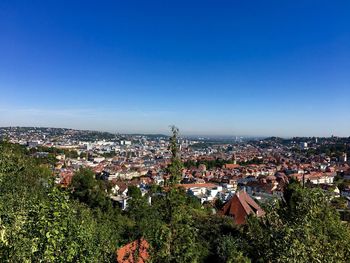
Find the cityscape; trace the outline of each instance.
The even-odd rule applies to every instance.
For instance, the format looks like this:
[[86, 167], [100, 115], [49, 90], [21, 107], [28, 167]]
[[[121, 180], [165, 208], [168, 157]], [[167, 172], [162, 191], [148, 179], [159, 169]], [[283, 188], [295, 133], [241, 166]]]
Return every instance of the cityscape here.
[[271, 0], [261, 1], [159, 0], [139, 1], [103, 0], [97, 1], [69, 0], [51, 1], [1, 0], [0, 5], [0, 263], [296, 263], [350, 263], [350, 44], [350, 1], [283, 1]]
[[[182, 137], [175, 125], [171, 127], [172, 135], [152, 134], [115, 134], [104, 132], [58, 128], [24, 127], [8, 127], [0, 128], [1, 147], [4, 161], [12, 145], [18, 145], [27, 156], [40, 166], [46, 167], [54, 187], [68, 193], [92, 209], [117, 216], [131, 216], [143, 212], [134, 219], [137, 227], [133, 230], [126, 228], [127, 236], [140, 238], [114, 248], [116, 257], [110, 256], [104, 261], [135, 262], [162, 261], [173, 255], [168, 252], [164, 255], [157, 250], [152, 250], [148, 239], [157, 237], [157, 232], [150, 234], [153, 228], [148, 225], [142, 226], [144, 219], [148, 224], [156, 220], [143, 213], [162, 213], [164, 200], [170, 206], [185, 197], [183, 205], [185, 209], [198, 209], [213, 221], [225, 218], [227, 224], [240, 231], [251, 231], [252, 217], [263, 221], [281, 205], [294, 205], [298, 212], [289, 219], [294, 224], [301, 212], [316, 219], [306, 219], [305, 223], [317, 228], [320, 216], [330, 213], [337, 218], [340, 229], [345, 235], [350, 221], [350, 163], [347, 157], [350, 152], [350, 137], [305, 137], [283, 138], [278, 137], [258, 138], [247, 138], [235, 136], [222, 138]], [[223, 240], [214, 246], [230, 246], [214, 252], [205, 259], [211, 262], [250, 262], [257, 259], [248, 257], [239, 250], [244, 241], [234, 241], [230, 235], [219, 232], [215, 234]], [[188, 256], [186, 249], [192, 244], [181, 240], [181, 245], [186, 247], [178, 251], [177, 257]], [[200, 229], [200, 219], [195, 216], [192, 222], [194, 229]], [[336, 257], [340, 262], [347, 257], [348, 250], [344, 247], [343, 253]], [[222, 222], [213, 223], [208, 219], [209, 227], [223, 227]], [[305, 196], [293, 193], [293, 187], [299, 187]], [[257, 258], [264, 257], [265, 251], [255, 251]], [[265, 223], [269, 232], [272, 223], [267, 219]], [[116, 223], [113, 219], [114, 227], [120, 227], [124, 223]], [[180, 238], [188, 238], [189, 233], [182, 233]], [[175, 200], [168, 199], [176, 192]], [[339, 242], [347, 242], [347, 238], [341, 238]], [[314, 193], [321, 197], [311, 199]], [[140, 227], [145, 234], [139, 236]], [[2, 167], [6, 169], [6, 162], [2, 162]], [[307, 205], [304, 211], [300, 206]], [[312, 207], [308, 202], [315, 202]], [[54, 260], [60, 253], [55, 254]], [[329, 208], [322, 208], [325, 204]], [[115, 240], [108, 240], [114, 244]], [[280, 230], [276, 234], [281, 235]]]
[[[311, 187], [318, 187], [338, 198], [343, 197], [345, 210], [350, 209], [350, 168], [347, 156], [350, 150], [350, 138], [333, 137], [325, 138], [294, 138], [286, 139], [275, 137], [260, 139], [248, 139], [240, 138], [209, 140], [211, 139], [178, 137], [178, 142], [181, 153], [181, 160], [184, 164], [179, 184], [188, 194], [198, 198], [201, 204], [220, 202], [225, 203], [241, 190], [245, 191], [261, 202], [268, 202], [274, 199], [282, 199], [284, 188], [289, 180], [293, 179]], [[67, 129], [27, 127], [0, 128], [0, 136], [12, 143], [26, 146], [34, 158], [48, 160], [53, 171], [56, 184], [66, 188], [70, 185], [73, 175], [82, 168], [87, 168], [92, 170], [97, 178], [106, 182], [111, 186], [110, 198], [119, 204], [122, 209], [126, 209], [129, 197], [127, 193], [128, 186], [135, 186], [139, 188], [143, 195], [147, 194], [151, 185], [164, 186], [169, 178], [166, 168], [171, 163], [171, 152], [169, 148], [169, 135], [125, 135], [102, 132]]]

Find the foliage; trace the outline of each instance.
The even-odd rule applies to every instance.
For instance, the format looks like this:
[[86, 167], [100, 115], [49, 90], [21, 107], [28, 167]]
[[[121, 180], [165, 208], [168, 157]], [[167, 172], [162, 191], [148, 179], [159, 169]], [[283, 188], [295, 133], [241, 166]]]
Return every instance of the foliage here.
[[95, 175], [90, 169], [83, 168], [74, 174], [70, 187], [73, 197], [86, 204], [92, 208], [100, 208], [104, 210], [110, 209], [112, 204], [109, 198], [108, 199], [108, 194], [109, 186], [101, 180], [96, 180]]
[[[192, 160], [188, 160], [185, 162], [184, 163], [184, 167], [188, 168], [199, 167], [199, 165], [203, 164], [205, 165], [207, 169], [220, 168], [227, 164], [233, 164], [234, 162], [235, 161], [231, 159], [227, 160], [223, 159], [216, 158], [218, 159], [210, 160], [198, 160], [196, 161]], [[263, 159], [255, 158], [252, 159], [245, 162], [243, 161], [238, 163], [241, 165], [261, 164], [263, 163]]]
[[125, 241], [124, 230], [129, 230], [129, 219], [125, 218], [116, 210], [112, 210], [108, 213], [101, 213], [99, 209], [93, 210], [82, 204], [70, 199], [69, 195], [55, 186], [49, 171], [45, 168], [38, 166], [32, 159], [27, 157], [25, 150], [18, 146], [6, 143], [0, 143], [0, 257], [2, 262], [110, 262], [114, 257], [115, 248]]
[[247, 242], [247, 249], [251, 258], [255, 262], [341, 262], [345, 259], [350, 257], [350, 234], [349, 227], [341, 222], [337, 213], [330, 205], [328, 196], [323, 193], [321, 189], [304, 189], [297, 183], [292, 183], [287, 188], [283, 202], [272, 205], [263, 219], [259, 220], [255, 217], [250, 218], [245, 230], [244, 235]]
[[180, 155], [179, 147], [177, 142], [178, 138], [179, 130], [176, 126], [171, 126], [172, 135], [170, 139], [170, 147], [169, 147], [172, 154], [171, 161], [171, 163], [168, 168], [168, 171], [170, 175], [170, 180], [169, 184], [172, 185], [179, 183], [181, 179], [181, 174], [183, 166]]
[[223, 236], [220, 240], [217, 249], [218, 255], [221, 262], [234, 263], [247, 263], [251, 262], [250, 259], [243, 255], [241, 251], [237, 242], [237, 239], [232, 236]]
[[331, 204], [337, 209], [347, 209], [348, 207], [348, 202], [346, 198], [344, 197], [336, 197], [331, 200]]
[[214, 160], [199, 160], [197, 161], [189, 160], [184, 163], [184, 166], [187, 168], [195, 167], [199, 167], [199, 165], [203, 164], [205, 165], [207, 169], [220, 168], [221, 168], [226, 164], [232, 164], [235, 162], [232, 160], [216, 159]]
[[151, 245], [153, 251], [151, 261], [154, 262], [199, 262], [202, 254], [199, 241], [198, 230], [193, 217], [194, 211], [201, 208], [195, 200], [189, 198], [183, 189], [176, 186], [181, 177], [182, 164], [177, 143], [178, 129], [173, 126], [172, 129], [173, 135], [170, 142], [170, 149], [172, 153], [171, 163], [168, 168], [171, 177], [167, 191], [158, 193], [152, 196], [152, 206], [149, 206], [145, 198], [137, 196], [132, 198], [128, 210], [131, 217], [137, 222], [136, 231], [145, 237]]
[[140, 189], [136, 186], [132, 185], [128, 187], [128, 196], [130, 196], [132, 198], [137, 198], [135, 199], [141, 198], [142, 194]]
[[261, 164], [263, 163], [263, 159], [260, 159], [255, 157], [255, 158], [252, 159], [245, 162], [239, 162], [240, 165], [246, 165], [257, 164], [255, 165]]
[[240, 236], [239, 229], [234, 224], [232, 219], [228, 217], [224, 217], [219, 215], [205, 214], [197, 212], [194, 216], [195, 221], [198, 229], [198, 234], [199, 242], [201, 246], [202, 253], [204, 257], [203, 261], [213, 263], [218, 262], [225, 262], [223, 258], [226, 258], [226, 251], [219, 251], [218, 248], [224, 236], [231, 236], [237, 238]]
[[157, 221], [157, 228], [154, 228], [154, 231], [146, 231], [148, 240], [150, 241], [154, 250], [152, 261], [155, 262], [198, 262], [200, 257], [200, 247], [197, 230], [193, 216], [193, 209], [186, 202], [187, 198], [185, 193], [179, 189], [175, 188], [171, 188], [166, 194], [154, 202], [158, 217]]

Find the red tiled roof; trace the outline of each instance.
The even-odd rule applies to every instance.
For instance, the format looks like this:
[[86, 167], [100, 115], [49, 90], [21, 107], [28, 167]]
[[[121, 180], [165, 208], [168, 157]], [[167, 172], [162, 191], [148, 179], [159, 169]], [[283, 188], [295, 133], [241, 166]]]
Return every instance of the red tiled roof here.
[[217, 186], [216, 184], [208, 183], [195, 183], [193, 184], [180, 184], [177, 186], [187, 189], [195, 187], [202, 187], [209, 188], [213, 188]]
[[69, 186], [72, 180], [73, 176], [73, 172], [71, 171], [64, 171], [63, 173], [62, 171], [60, 175], [62, 179], [60, 183], [63, 187], [65, 187]]
[[225, 164], [223, 168], [228, 169], [234, 169], [240, 167], [240, 165], [238, 164]]
[[224, 215], [231, 216], [233, 217], [236, 224], [244, 224], [246, 221], [246, 217], [250, 214], [254, 214], [259, 217], [264, 215], [265, 213], [255, 201], [244, 191], [239, 191], [225, 204], [221, 212]]
[[117, 263], [144, 263], [148, 261], [149, 257], [148, 248], [149, 250], [149, 243], [144, 239], [139, 239], [127, 244], [124, 246], [118, 249], [116, 253], [117, 259]]

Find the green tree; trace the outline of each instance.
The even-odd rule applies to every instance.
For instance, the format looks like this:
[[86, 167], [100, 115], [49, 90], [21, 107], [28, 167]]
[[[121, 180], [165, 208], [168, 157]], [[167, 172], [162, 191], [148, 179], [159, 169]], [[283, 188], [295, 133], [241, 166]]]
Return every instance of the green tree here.
[[346, 198], [344, 197], [336, 197], [331, 200], [331, 204], [337, 209], [348, 209], [348, 202]]
[[172, 188], [155, 205], [160, 216], [159, 220], [152, 222], [157, 222], [157, 226], [147, 237], [151, 243], [153, 248], [152, 259], [153, 262], [199, 262], [201, 255], [201, 249], [199, 241], [198, 232], [193, 216], [193, 212], [186, 202], [186, 195], [178, 189]]
[[218, 245], [217, 248], [217, 253], [220, 260], [220, 262], [233, 263], [247, 263], [251, 262], [250, 259], [243, 255], [243, 254], [240, 250], [239, 246], [237, 242], [238, 240], [235, 238], [231, 236], [223, 236], [220, 240]]
[[223, 237], [230, 237], [234, 238], [238, 241], [240, 237], [240, 233], [238, 228], [233, 222], [232, 218], [223, 216], [210, 214], [197, 211], [194, 216], [194, 219], [196, 223], [196, 227], [198, 228], [199, 241], [201, 248], [201, 253], [204, 257], [202, 261], [206, 262], [215, 263], [224, 262], [229, 256], [227, 250], [221, 250], [217, 249], [221, 246]]
[[95, 175], [90, 169], [82, 168], [74, 174], [70, 187], [72, 192], [72, 196], [77, 199], [81, 202], [85, 203], [92, 208], [100, 208], [104, 210], [107, 210], [111, 208], [111, 202], [108, 196], [108, 187], [103, 181], [95, 179]]
[[171, 128], [173, 134], [170, 141], [170, 149], [172, 153], [171, 163], [168, 168], [170, 175], [170, 182], [168, 190], [163, 195], [158, 198], [158, 201], [154, 202], [154, 207], [160, 217], [156, 220], [157, 226], [153, 231], [147, 233], [147, 237], [151, 244], [154, 252], [152, 259], [153, 262], [198, 262], [201, 256], [201, 252], [196, 225], [193, 219], [193, 209], [187, 203], [187, 194], [176, 186], [181, 177], [183, 165], [180, 158], [179, 147], [177, 143], [179, 130], [174, 125]]
[[19, 146], [6, 143], [0, 143], [0, 254], [1, 262], [110, 262], [114, 257], [115, 249], [126, 240], [126, 232], [130, 232], [130, 220], [124, 217], [115, 209], [103, 212], [99, 209], [92, 210], [82, 203], [72, 200], [66, 192], [62, 191], [53, 184], [53, 177], [47, 169], [36, 164], [33, 159], [28, 157], [26, 151]]
[[265, 217], [261, 218], [252, 217], [248, 219], [248, 224], [243, 232], [247, 243], [247, 249], [253, 261], [260, 262], [342, 262], [350, 257], [350, 234], [348, 225], [341, 222], [338, 214], [330, 204], [328, 196], [321, 189], [312, 189], [302, 188], [299, 183], [294, 182], [288, 186], [285, 192], [284, 201], [272, 205], [267, 210]]
[[169, 184], [172, 185], [179, 183], [181, 179], [183, 166], [181, 159], [178, 142], [179, 129], [175, 126], [171, 126], [171, 129], [172, 135], [170, 139], [170, 145], [169, 147], [172, 155], [171, 159], [171, 163], [168, 168], [168, 171], [170, 175], [170, 180]]
[[128, 196], [130, 196], [132, 198], [141, 198], [142, 194], [140, 189], [136, 186], [132, 185], [128, 187]]

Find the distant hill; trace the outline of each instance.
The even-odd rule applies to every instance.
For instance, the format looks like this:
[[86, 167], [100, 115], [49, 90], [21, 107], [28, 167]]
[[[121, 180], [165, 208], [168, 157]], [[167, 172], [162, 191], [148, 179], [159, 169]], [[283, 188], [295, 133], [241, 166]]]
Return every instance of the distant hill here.
[[162, 137], [166, 138], [170, 137], [169, 135], [161, 134], [148, 134], [136, 133], [133, 133], [129, 134], [125, 134], [123, 135], [136, 136], [143, 136], [153, 138], [157, 138]]
[[128, 134], [114, 133], [105, 131], [87, 130], [82, 130], [66, 128], [39, 127], [0, 127], [0, 137], [5, 136], [10, 133], [24, 133], [28, 132], [35, 133], [40, 133], [51, 136], [57, 136], [68, 135], [72, 136], [72, 138], [84, 141], [85, 140], [113, 140], [122, 138], [126, 138], [136, 136], [144, 136], [150, 138], [168, 138], [168, 135], [160, 134], [154, 134], [132, 133]]

